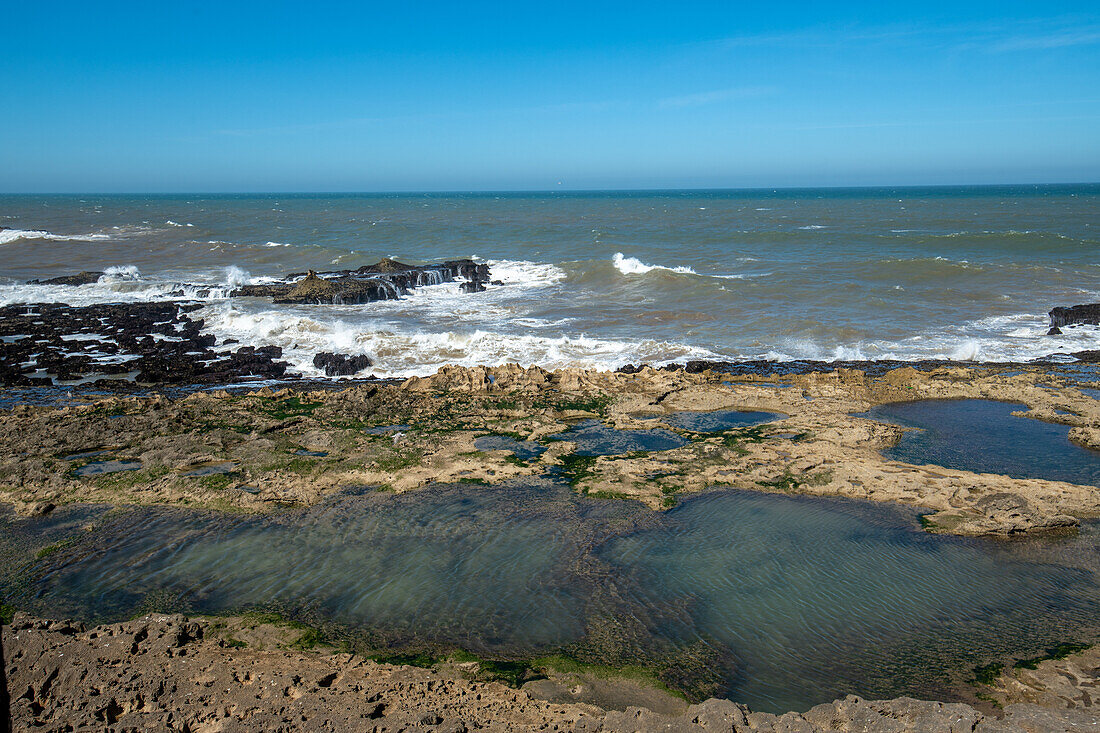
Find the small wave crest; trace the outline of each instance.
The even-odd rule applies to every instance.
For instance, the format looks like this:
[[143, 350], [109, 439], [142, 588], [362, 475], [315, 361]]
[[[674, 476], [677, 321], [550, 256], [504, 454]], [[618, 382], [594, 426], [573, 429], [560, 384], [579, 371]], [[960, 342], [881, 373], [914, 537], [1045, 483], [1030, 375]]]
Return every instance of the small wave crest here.
[[[684, 266], [669, 267], [658, 265], [650, 265], [634, 257], [627, 257], [621, 252], [615, 254], [612, 259], [612, 263], [619, 272], [624, 275], [631, 275], [646, 274], [652, 272], [665, 272], [683, 275], [688, 275], [705, 278], [714, 278], [728, 280], [739, 280], [766, 277], [774, 273], [769, 272], [759, 273], [734, 273], [730, 274], [700, 273], [690, 267]], [[738, 258], [743, 261], [758, 261], [753, 258]]]
[[101, 241], [110, 239], [110, 235], [93, 233], [87, 234], [63, 235], [40, 230], [4, 229], [0, 229], [0, 245], [7, 244], [20, 240], [80, 241]]
[[103, 276], [102, 275], [99, 282], [124, 281], [135, 281], [141, 279], [141, 274], [137, 267], [132, 265], [126, 265], [122, 266], [111, 266], [105, 269]]

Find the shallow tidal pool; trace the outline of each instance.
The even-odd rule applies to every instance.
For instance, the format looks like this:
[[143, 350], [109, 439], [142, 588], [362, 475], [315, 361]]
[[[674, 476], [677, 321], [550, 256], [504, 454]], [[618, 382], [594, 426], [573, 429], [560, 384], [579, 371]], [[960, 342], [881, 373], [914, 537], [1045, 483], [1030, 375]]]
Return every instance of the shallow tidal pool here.
[[656, 513], [634, 502], [597, 500], [577, 496], [561, 483], [530, 481], [501, 487], [441, 486], [401, 495], [364, 490], [348, 491], [316, 507], [258, 518], [156, 507], [105, 513], [102, 508], [64, 507], [43, 518], [20, 519], [0, 514], [1, 590], [8, 603], [42, 615], [79, 617], [92, 622], [120, 620], [151, 607], [205, 613], [272, 607], [350, 638], [395, 650], [461, 648], [490, 657], [531, 657], [562, 650], [607, 663], [647, 662], [666, 669], [666, 679], [698, 695], [723, 694], [761, 710], [803, 709], [843, 694], [940, 696], [951, 679], [1003, 654], [1032, 654], [1059, 641], [1079, 640], [1095, 623], [1100, 591], [1095, 563], [1100, 527], [1090, 522], [1076, 536], [1008, 542], [930, 536], [919, 531], [915, 511], [857, 502], [721, 490], [687, 499], [670, 512]]
[[884, 452], [888, 458], [917, 465], [930, 464], [974, 472], [1002, 474], [1018, 478], [1036, 478], [1096, 486], [1100, 486], [1100, 453], [1072, 443], [1068, 438], [1069, 427], [1012, 415], [1014, 411], [1026, 410], [1028, 406], [1017, 403], [986, 400], [922, 400], [877, 406], [863, 416], [920, 429], [906, 433], [898, 445]]

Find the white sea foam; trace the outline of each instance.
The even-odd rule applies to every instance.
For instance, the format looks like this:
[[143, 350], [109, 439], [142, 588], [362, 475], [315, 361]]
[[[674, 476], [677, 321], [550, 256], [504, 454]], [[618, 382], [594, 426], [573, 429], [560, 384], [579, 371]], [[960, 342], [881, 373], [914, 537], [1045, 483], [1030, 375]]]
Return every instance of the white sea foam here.
[[289, 247], [294, 246], [291, 244], [272, 241], [265, 242], [265, 246], [270, 247]]
[[618, 251], [612, 258], [613, 265], [624, 275], [637, 274], [645, 274], [657, 270], [665, 271], [683, 274], [697, 274], [692, 268], [684, 266], [669, 267], [658, 265], [649, 265], [634, 257], [628, 257]]
[[105, 269], [103, 275], [100, 279], [101, 282], [122, 281], [133, 281], [141, 279], [141, 274], [137, 267], [132, 265], [126, 265], [122, 266], [111, 266]]
[[777, 361], [806, 360], [836, 361], [841, 360], [889, 360], [912, 361], [921, 359], [990, 362], [1022, 362], [1064, 354], [1068, 360], [1070, 354], [1079, 351], [1100, 349], [1100, 326], [1080, 325], [1063, 329], [1062, 336], [1046, 336], [1049, 325], [1046, 315], [1026, 313], [987, 317], [962, 324], [928, 331], [897, 340], [867, 340], [843, 344], [822, 344], [810, 339], [781, 339], [773, 349], [757, 355], [739, 354], [737, 358], [763, 358]]
[[173, 227], [192, 227], [195, 226], [191, 223], [180, 223], [170, 220], [166, 220], [166, 224]]
[[798, 229], [803, 230], [818, 230], [828, 228], [826, 225], [807, 225], [798, 227]]
[[566, 272], [554, 264], [527, 261], [511, 260], [489, 260], [485, 263], [489, 266], [492, 279], [501, 281], [508, 285], [517, 285], [525, 287], [544, 287], [558, 283], [566, 278]]
[[[406, 318], [418, 318], [430, 323], [449, 321], [460, 321], [470, 323], [502, 323], [510, 321], [523, 314], [540, 295], [548, 289], [556, 287], [568, 276], [565, 271], [553, 264], [514, 260], [488, 260], [491, 277], [504, 285], [489, 285], [486, 291], [473, 294], [462, 293], [462, 281], [417, 287], [399, 299], [373, 302], [368, 305], [354, 306], [352, 311], [378, 317], [389, 317], [394, 324]], [[536, 328], [547, 322], [530, 318], [529, 327]]]
[[0, 245], [6, 244], [20, 240], [82, 241], [100, 241], [111, 239], [109, 235], [96, 233], [67, 235], [55, 234], [47, 231], [12, 229], [0, 229]]
[[78, 286], [55, 285], [15, 282], [0, 283], [0, 306], [21, 303], [65, 303], [75, 306], [83, 306], [113, 302], [154, 302], [185, 299], [194, 300], [219, 300], [227, 298], [233, 287], [227, 282], [220, 282], [210, 277], [189, 278], [178, 280], [143, 277], [137, 267], [129, 265], [107, 267], [97, 282]]
[[575, 367], [610, 370], [628, 362], [647, 361], [658, 362], [699, 358], [718, 358], [712, 352], [684, 345], [650, 340], [636, 341], [594, 338], [582, 335], [541, 336], [529, 333], [513, 333], [488, 327], [434, 331], [412, 328], [403, 329], [387, 322], [381, 329], [372, 321], [338, 318], [326, 311], [300, 315], [271, 310], [252, 311], [231, 301], [211, 305], [196, 314], [206, 320], [207, 328], [224, 338], [234, 338], [244, 345], [275, 345], [283, 348], [283, 359], [290, 362], [293, 372], [313, 378], [321, 374], [312, 364], [313, 356], [319, 351], [369, 355], [376, 364], [368, 372], [380, 377], [403, 377], [432, 374], [447, 363], [469, 366], [514, 363], [552, 368]]
[[225, 269], [225, 283], [227, 288], [231, 290], [236, 289], [250, 282], [251, 278], [248, 272], [236, 266], [230, 266]]

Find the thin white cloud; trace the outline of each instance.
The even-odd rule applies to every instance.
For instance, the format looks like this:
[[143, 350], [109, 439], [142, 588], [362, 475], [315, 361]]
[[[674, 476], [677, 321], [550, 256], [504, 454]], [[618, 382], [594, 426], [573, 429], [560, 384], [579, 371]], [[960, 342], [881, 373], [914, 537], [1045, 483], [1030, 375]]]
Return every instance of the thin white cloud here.
[[1005, 39], [993, 45], [990, 50], [1000, 52], [1053, 49], [1095, 44], [1100, 43], [1100, 28], [1092, 27], [1058, 32], [1044, 35], [1022, 36]]
[[759, 97], [774, 94], [778, 90], [774, 87], [764, 86], [728, 88], [701, 92], [679, 96], [667, 97], [659, 100], [659, 108], [675, 108], [694, 107], [735, 100]]
[[784, 32], [725, 37], [686, 45], [697, 49], [724, 51], [754, 47], [842, 48], [854, 45], [927, 45], [948, 47], [963, 51], [994, 52], [1039, 51], [1100, 43], [1100, 25], [1096, 25], [1096, 16], [1067, 16], [939, 25], [925, 22], [879, 26], [862, 26], [857, 24], [813, 26]]

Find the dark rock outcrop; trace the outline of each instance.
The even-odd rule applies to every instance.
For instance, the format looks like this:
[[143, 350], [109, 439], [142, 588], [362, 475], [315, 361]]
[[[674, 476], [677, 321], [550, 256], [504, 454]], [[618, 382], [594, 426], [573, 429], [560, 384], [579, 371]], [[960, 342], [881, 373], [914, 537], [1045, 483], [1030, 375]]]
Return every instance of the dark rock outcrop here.
[[321, 273], [311, 270], [307, 273], [292, 273], [282, 282], [257, 285], [245, 285], [233, 291], [231, 296], [271, 297], [276, 304], [350, 305], [398, 298], [417, 287], [453, 282], [458, 276], [467, 280], [462, 285], [462, 292], [479, 292], [485, 290], [485, 283], [491, 279], [488, 265], [470, 260], [454, 260], [435, 265], [419, 266], [409, 265], [390, 259], [384, 259], [377, 264], [364, 266], [357, 269]]
[[1100, 303], [1094, 304], [1083, 304], [1070, 307], [1056, 307], [1049, 312], [1050, 324], [1053, 329], [1074, 324], [1081, 324], [1100, 325]]
[[365, 355], [359, 355], [353, 356], [328, 352], [320, 352], [313, 358], [313, 363], [316, 368], [322, 369], [327, 376], [352, 376], [373, 365], [371, 359]]
[[62, 285], [76, 286], [96, 283], [105, 273], [96, 271], [83, 271], [74, 275], [61, 276], [47, 279], [35, 280], [28, 281], [31, 284]]

